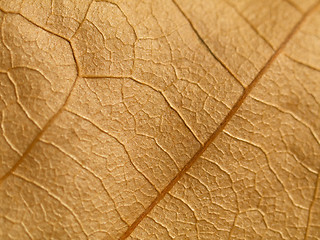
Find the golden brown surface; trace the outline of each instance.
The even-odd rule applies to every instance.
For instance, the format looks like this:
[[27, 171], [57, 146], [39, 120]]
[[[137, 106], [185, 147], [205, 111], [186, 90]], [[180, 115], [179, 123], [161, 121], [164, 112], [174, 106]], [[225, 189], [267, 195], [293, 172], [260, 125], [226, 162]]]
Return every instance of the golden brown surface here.
[[233, 239], [320, 239], [320, 3], [313, 0], [130, 0], [49, 0], [0, 0], [0, 124], [0, 239]]

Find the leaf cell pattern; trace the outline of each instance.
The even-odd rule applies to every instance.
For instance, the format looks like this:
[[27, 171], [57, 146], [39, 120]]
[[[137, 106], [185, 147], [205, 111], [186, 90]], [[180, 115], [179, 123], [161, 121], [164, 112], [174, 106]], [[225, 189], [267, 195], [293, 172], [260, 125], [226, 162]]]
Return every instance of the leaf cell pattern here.
[[135, 1], [109, 0], [20, 0], [10, 1], [0, 0], [0, 178], [0, 239], [241, 239], [320, 239], [320, 120], [320, 28], [320, 3], [314, 0], [299, 1], [293, 0], [235, 0], [194, 1], [184, 0]]

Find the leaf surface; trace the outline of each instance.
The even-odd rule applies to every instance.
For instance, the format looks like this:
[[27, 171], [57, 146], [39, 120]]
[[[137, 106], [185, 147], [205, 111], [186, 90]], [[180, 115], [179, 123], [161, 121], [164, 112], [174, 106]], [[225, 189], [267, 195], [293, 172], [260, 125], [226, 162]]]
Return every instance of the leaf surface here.
[[255, 1], [247, 0], [177, 1], [41, 1], [34, 0], [8, 1], [0, 0], [1, 39], [0, 44], [0, 121], [0, 175], [0, 235], [2, 239], [252, 239], [320, 239], [320, 186], [319, 182], [320, 158], [320, 10], [316, 1], [273, 0]]

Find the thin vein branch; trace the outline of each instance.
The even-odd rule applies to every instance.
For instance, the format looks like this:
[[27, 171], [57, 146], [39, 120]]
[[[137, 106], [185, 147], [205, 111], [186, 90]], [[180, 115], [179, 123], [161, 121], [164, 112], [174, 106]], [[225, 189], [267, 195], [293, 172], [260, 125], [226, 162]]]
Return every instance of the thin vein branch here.
[[288, 54], [284, 54], [284, 55], [294, 62], [298, 64], [313, 70], [319, 72], [320, 72], [320, 68], [315, 67], [315, 66], [308, 65], [308, 64], [296, 59]]
[[166, 103], [169, 107], [171, 109], [176, 113], [181, 120], [182, 122], [185, 126], [190, 132], [197, 141], [198, 142], [202, 145], [202, 142], [196, 134], [192, 129], [187, 123], [187, 122], [179, 112], [174, 108], [165, 95], [161, 90], [159, 90], [152, 86], [140, 80], [134, 78], [130, 76], [116, 76], [118, 77], [110, 76], [88, 76], [85, 75], [80, 77], [87, 78], [102, 78], [121, 79], [129, 79], [139, 84], [147, 87], [160, 94]]
[[316, 181], [314, 193], [313, 194], [313, 198], [310, 205], [308, 212], [308, 217], [307, 224], [306, 228], [305, 235], [304, 239], [307, 239], [310, 226], [311, 218], [312, 209], [317, 198], [319, 185], [320, 179], [320, 170], [319, 170]]
[[224, 119], [213, 133], [205, 143], [195, 154], [179, 173], [178, 173], [153, 201], [145, 210], [133, 223], [127, 230], [120, 238], [121, 240], [125, 239], [130, 236], [130, 235], [139, 224], [165, 196], [182, 177], [193, 165], [211, 144], [217, 137], [222, 131], [236, 113], [252, 90], [256, 85], [261, 78], [285, 47], [294, 34], [300, 29], [301, 25], [305, 22], [306, 18], [314, 12], [319, 6], [320, 2], [318, 2], [313, 6], [305, 13], [285, 39], [279, 47], [267, 62], [265, 66], [261, 69], [257, 75], [244, 91], [243, 95], [240, 97]]
[[25, 222], [21, 222], [21, 224], [23, 227], [26, 233], [31, 240], [34, 239], [34, 238], [24, 223]]
[[38, 133], [31, 143], [27, 148], [21, 157], [6, 174], [0, 178], [0, 186], [4, 180], [12, 174], [15, 170], [23, 161], [30, 152], [32, 150], [43, 134], [54, 121], [60, 114], [65, 106], [67, 105], [67, 103], [72, 91], [74, 88], [76, 81], [77, 80], [75, 80], [68, 95], [67, 96], [65, 101], [58, 111], [52, 116], [44, 126], [42, 130]]
[[34, 182], [27, 178], [19, 174], [15, 173], [13, 173], [13, 175], [30, 184], [35, 186], [45, 192], [51, 197], [68, 210], [75, 219], [79, 225], [81, 229], [85, 235], [88, 240], [88, 235], [86, 231], [85, 231], [82, 223], [77, 215], [72, 208], [63, 201], [57, 196], [40, 184], [36, 182]]
[[65, 40], [69, 42], [69, 39], [65, 38], [65, 37], [58, 34], [40, 25], [29, 19], [20, 13], [15, 12], [7, 11], [0, 9], [2, 11], [6, 14], [9, 14], [18, 15], [24, 19], [31, 24], [34, 25], [39, 28], [46, 32], [56, 36]]
[[[237, 214], [238, 210], [234, 211], [232, 209], [228, 209], [216, 203], [214, 203], [214, 201], [212, 197], [212, 194], [207, 185], [197, 176], [192, 173], [186, 173], [189, 177], [201, 184], [205, 188], [208, 193], [209, 197], [211, 201], [211, 204], [219, 208], [223, 208], [222, 209], [230, 214]], [[218, 165], [212, 161], [206, 158], [201, 157], [204, 159], [209, 162], [214, 164], [219, 168], [221, 169], [219, 165]], [[235, 190], [231, 187], [234, 193], [236, 198], [237, 198], [237, 194]], [[167, 194], [174, 195], [170, 193], [169, 193]], [[222, 171], [224, 171], [223, 169]]]
[[74, 32], [73, 34], [70, 38], [70, 40], [76, 35], [78, 31], [82, 26], [86, 19], [91, 6], [94, 1], [95, 0], [92, 0], [89, 5], [84, 15], [84, 18], [83, 19], [77, 28]]
[[290, 5], [298, 11], [298, 12], [303, 13], [304, 12], [300, 7], [290, 0], [283, 0]]
[[207, 44], [196, 29], [191, 21], [180, 7], [176, 2], [176, 0], [172, 0], [172, 1], [177, 8], [188, 22], [192, 29], [195, 33], [200, 41], [206, 48], [208, 51], [213, 57], [215, 59], [222, 65], [235, 80], [244, 88], [246, 87], [243, 84], [223, 62], [221, 59], [220, 59], [215, 55]]
[[11, 149], [16, 153], [17, 153], [18, 156], [21, 156], [22, 154], [14, 145], [8, 138], [5, 130], [4, 123], [4, 113], [5, 112], [1, 111], [1, 115], [0, 126], [2, 130], [2, 132], [3, 138], [10, 148]]
[[262, 152], [265, 157], [267, 164], [267, 166], [268, 168], [275, 177], [276, 179], [280, 184], [282, 188], [286, 193], [293, 205], [301, 209], [305, 210], [305, 208], [294, 201], [294, 199], [291, 195], [286, 189], [285, 185], [278, 176], [276, 172], [271, 165], [271, 162], [267, 153], [262, 147], [250, 142], [250, 141], [237, 137], [225, 131], [224, 132], [225, 134], [234, 139], [242, 142], [252, 146], [258, 149]]
[[117, 205], [115, 201], [109, 192], [104, 183], [102, 178], [96, 174], [94, 170], [93, 170], [89, 167], [81, 163], [77, 157], [67, 152], [60, 147], [56, 144], [55, 143], [46, 141], [42, 139], [41, 142], [48, 145], [52, 146], [55, 148], [64, 155], [69, 158], [75, 163], [82, 169], [98, 181], [105, 192], [111, 200], [114, 206], [115, 211], [116, 211], [119, 216], [120, 219], [127, 225], [129, 225], [122, 217], [120, 213], [117, 208]]
[[73, 48], [70, 41], [68, 39], [53, 32], [44, 28], [37, 24], [31, 21], [30, 20], [19, 13], [12, 13], [4, 11], [3, 12], [12, 14], [16, 14], [20, 16], [30, 23], [49, 33], [50, 33], [64, 40], [69, 44], [74, 61], [76, 69], [77, 74], [68, 94], [66, 97], [64, 102], [59, 109], [47, 122], [44, 126], [42, 130], [38, 133], [31, 143], [27, 148], [20, 158], [7, 173], [0, 178], [0, 186], [4, 180], [12, 174], [15, 170], [23, 161], [36, 144], [39, 140], [43, 134], [59, 115], [67, 104], [73, 90], [76, 84], [79, 74], [79, 66], [77, 61], [75, 55]]
[[237, 213], [234, 218], [232, 223], [232, 227], [231, 225], [228, 237], [228, 240], [230, 240], [232, 236], [233, 231], [236, 225], [236, 223], [239, 213]]
[[243, 14], [232, 4], [228, 1], [225, 2], [231, 7], [231, 8], [235, 10], [238, 15], [244, 20], [257, 35], [273, 50], [275, 50], [274, 46], [272, 46], [272, 45], [259, 31]]
[[[267, 106], [274, 108], [278, 111], [282, 112], [282, 113], [290, 115], [291, 117], [304, 126], [310, 131], [312, 136], [320, 147], [320, 137], [317, 135], [312, 126], [311, 126], [302, 119], [292, 112], [291, 111], [282, 109], [281, 107], [273, 104], [269, 102], [264, 101], [256, 97], [252, 96], [251, 97], [252, 99]], [[308, 169], [309, 171], [313, 172], [315, 171], [311, 171], [313, 170]]]
[[138, 38], [138, 36], [132, 24], [129, 20], [129, 19], [125, 13], [119, 5], [115, 3], [108, 0], [97, 0], [94, 2], [102, 2], [107, 3], [116, 7], [122, 14], [125, 18], [127, 22], [132, 29], [134, 33], [136, 41]]
[[24, 106], [21, 101], [20, 96], [18, 92], [18, 87], [16, 83], [10, 73], [9, 71], [7, 74], [7, 75], [10, 82], [13, 86], [16, 99], [16, 101], [17, 105], [21, 108], [23, 112], [32, 123], [39, 129], [41, 129], [41, 128], [40, 124], [35, 121], [30, 115], [26, 108]]
[[114, 136], [100, 127], [89, 119], [74, 112], [68, 109], [66, 109], [64, 110], [75, 116], [80, 118], [85, 121], [89, 123], [97, 129], [103, 133], [106, 134], [112, 138], [120, 144], [123, 148], [128, 157], [130, 163], [135, 170], [155, 189], [155, 191], [159, 192], [155, 185], [139, 170], [133, 162], [129, 153], [127, 149], [123, 143], [118, 139]]

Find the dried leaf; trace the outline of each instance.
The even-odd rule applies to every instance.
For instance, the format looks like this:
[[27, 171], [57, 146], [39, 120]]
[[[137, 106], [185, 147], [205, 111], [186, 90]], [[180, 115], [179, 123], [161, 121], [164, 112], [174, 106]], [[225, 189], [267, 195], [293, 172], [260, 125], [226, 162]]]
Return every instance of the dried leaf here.
[[0, 0], [0, 123], [0, 239], [267, 239], [320, 239], [320, 233], [320, 11], [319, 2], [312, 0], [240, 0], [159, 0], [155, 1], [87, 0], [83, 1], [59, 0]]

